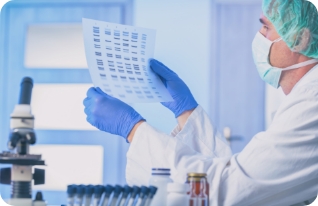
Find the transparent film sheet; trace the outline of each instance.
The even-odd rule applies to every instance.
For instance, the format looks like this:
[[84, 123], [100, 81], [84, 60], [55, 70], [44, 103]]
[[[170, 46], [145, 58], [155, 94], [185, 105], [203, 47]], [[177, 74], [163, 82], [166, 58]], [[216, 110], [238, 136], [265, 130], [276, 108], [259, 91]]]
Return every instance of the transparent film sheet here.
[[123, 25], [87, 19], [83, 19], [83, 31], [86, 56], [90, 74], [95, 87], [99, 87], [106, 93], [125, 102], [131, 103], [144, 102], [161, 102], [172, 101], [172, 98], [160, 79], [150, 68], [148, 59], [153, 58], [156, 32], [154, 30]]

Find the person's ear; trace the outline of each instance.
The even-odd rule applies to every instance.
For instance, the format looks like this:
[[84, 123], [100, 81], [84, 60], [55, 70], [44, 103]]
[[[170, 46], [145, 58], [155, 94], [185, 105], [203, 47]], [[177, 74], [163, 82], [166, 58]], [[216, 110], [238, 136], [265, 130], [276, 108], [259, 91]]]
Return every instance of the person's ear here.
[[294, 38], [297, 38], [295, 39], [295, 43], [292, 49], [293, 52], [297, 52], [300, 53], [300, 52], [305, 50], [308, 46], [311, 36], [311, 34], [309, 30], [310, 29], [305, 28], [301, 31], [300, 31], [298, 36]]

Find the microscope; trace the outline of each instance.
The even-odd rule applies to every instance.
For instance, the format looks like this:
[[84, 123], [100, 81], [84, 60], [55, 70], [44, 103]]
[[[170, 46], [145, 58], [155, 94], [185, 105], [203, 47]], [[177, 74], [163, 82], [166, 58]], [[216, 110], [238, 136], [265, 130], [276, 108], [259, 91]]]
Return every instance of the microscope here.
[[24, 77], [21, 83], [21, 86], [19, 104], [15, 106], [13, 113], [11, 114], [10, 125], [11, 131], [7, 147], [11, 151], [5, 151], [0, 154], [0, 164], [12, 164], [12, 168], [0, 168], [0, 184], [4, 184], [11, 185], [11, 198], [7, 202], [8, 204], [16, 206], [46, 206], [46, 205], [41, 192], [37, 192], [35, 199], [32, 201], [32, 180], [35, 185], [45, 184], [45, 171], [42, 169], [32, 168], [33, 166], [40, 165], [45, 165], [45, 161], [41, 159], [41, 155], [29, 154], [29, 146], [36, 143], [36, 136], [34, 130], [34, 117], [31, 112], [31, 97], [33, 85], [33, 80], [28, 77]]

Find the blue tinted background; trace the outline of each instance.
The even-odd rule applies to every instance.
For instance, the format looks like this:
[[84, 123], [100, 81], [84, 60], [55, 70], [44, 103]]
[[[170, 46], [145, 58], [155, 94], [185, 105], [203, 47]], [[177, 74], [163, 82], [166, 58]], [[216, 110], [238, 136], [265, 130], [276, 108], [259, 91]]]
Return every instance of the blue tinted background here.
[[[261, 10], [261, 1], [250, 1], [176, 0], [127, 0], [61, 1], [36, 1], [16, 0], [7, 4], [1, 12], [0, 37], [0, 150], [6, 150], [7, 138], [9, 134], [9, 116], [18, 100], [19, 84], [23, 76], [31, 76], [36, 83], [91, 83], [88, 71], [80, 69], [48, 69], [42, 70], [24, 68], [24, 49], [27, 25], [37, 23], [80, 23], [83, 17], [112, 22], [152, 28], [157, 30], [157, 37], [155, 57], [163, 62], [176, 72], [187, 83], [196, 99], [208, 113], [216, 126], [222, 131], [224, 127], [230, 127], [233, 135], [231, 146], [234, 153], [240, 151], [256, 133], [264, 129], [264, 84], [259, 78], [252, 60], [251, 43], [256, 32], [260, 26], [258, 20]], [[102, 145], [104, 149], [104, 184], [125, 184], [125, 155], [129, 146], [122, 139], [102, 132], [92, 131], [57, 131], [39, 130], [37, 144], [57, 144]], [[175, 126], [176, 122], [172, 114], [159, 104], [135, 104], [134, 106], [147, 120], [150, 124], [167, 133]], [[51, 204], [60, 204], [65, 201], [66, 195], [64, 191], [44, 191], [44, 197]], [[10, 187], [1, 185], [0, 192], [2, 197], [9, 198], [10, 194]]]

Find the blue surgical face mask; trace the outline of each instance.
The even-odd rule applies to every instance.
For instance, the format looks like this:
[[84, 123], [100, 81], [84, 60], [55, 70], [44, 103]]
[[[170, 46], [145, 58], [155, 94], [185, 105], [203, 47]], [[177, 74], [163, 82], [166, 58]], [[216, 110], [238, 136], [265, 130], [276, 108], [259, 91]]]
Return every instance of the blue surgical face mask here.
[[295, 69], [309, 65], [318, 62], [318, 59], [313, 59], [293, 65], [286, 68], [279, 68], [271, 66], [269, 62], [269, 55], [272, 44], [273, 44], [282, 40], [282, 38], [277, 39], [273, 41], [271, 41], [265, 37], [259, 32], [258, 32], [255, 37], [252, 44], [252, 48], [254, 60], [260, 76], [265, 82], [276, 88], [279, 88], [279, 83], [282, 71], [290, 70]]

